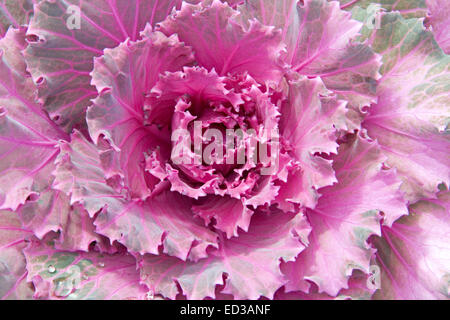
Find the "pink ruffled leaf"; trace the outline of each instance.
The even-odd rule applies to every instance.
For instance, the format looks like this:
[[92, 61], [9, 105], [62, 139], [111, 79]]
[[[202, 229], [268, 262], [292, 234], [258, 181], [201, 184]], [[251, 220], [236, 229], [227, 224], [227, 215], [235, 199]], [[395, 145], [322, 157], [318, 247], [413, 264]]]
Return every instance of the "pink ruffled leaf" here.
[[380, 235], [381, 231], [379, 222], [382, 212], [385, 218], [385, 223], [391, 225], [394, 220], [407, 213], [406, 205], [399, 191], [400, 182], [393, 171], [383, 169], [382, 164], [385, 159], [381, 154], [376, 143], [368, 141], [362, 137], [356, 136], [346, 143], [340, 146], [338, 155], [333, 159], [338, 183], [320, 190], [322, 195], [315, 210], [307, 210], [307, 216], [312, 228], [310, 239], [310, 244], [305, 251], [300, 254], [296, 261], [285, 264], [281, 270], [291, 279], [287, 286], [288, 291], [309, 291], [310, 285], [306, 280], [314, 282], [319, 287], [319, 293], [324, 292], [332, 296], [336, 296], [340, 290], [348, 288], [348, 279], [355, 269], [360, 270], [368, 274], [370, 270], [370, 260], [373, 252], [366, 240], [372, 235]]
[[372, 241], [377, 249], [377, 262], [381, 269], [381, 288], [374, 298], [383, 299], [421, 300], [450, 299], [450, 202], [449, 191], [440, 192], [437, 199], [422, 200], [410, 206], [410, 214], [396, 222], [391, 228], [383, 226], [382, 238], [377, 237]]
[[210, 246], [217, 247], [216, 235], [196, 221], [190, 209], [191, 205], [190, 200], [177, 194], [166, 191], [154, 196], [145, 202], [139, 201], [130, 201], [123, 195], [117, 192], [106, 182], [100, 161], [99, 150], [77, 132], [72, 137], [72, 143], [62, 143], [62, 151], [58, 159], [54, 187], [71, 196], [71, 204], [80, 203], [89, 213], [93, 218], [98, 211], [95, 221], [95, 232], [108, 237], [111, 243], [116, 240], [126, 246], [130, 252], [159, 254], [159, 246], [163, 245], [163, 252], [177, 257], [184, 260], [188, 258], [193, 261], [206, 256], [206, 249]]
[[16, 210], [18, 206], [24, 203], [30, 197], [37, 197], [41, 191], [46, 190], [51, 183], [51, 175], [49, 174], [54, 166], [54, 161], [59, 152], [57, 145], [59, 140], [67, 137], [62, 133], [41, 109], [40, 105], [35, 102], [35, 87], [30, 77], [27, 73], [24, 59], [20, 52], [26, 45], [24, 40], [25, 34], [25, 29], [10, 29], [5, 37], [0, 42], [0, 150], [0, 170], [1, 174], [0, 181], [0, 208]]
[[[91, 100], [97, 96], [95, 88], [90, 84], [91, 80], [90, 73], [93, 68], [93, 58], [103, 55], [103, 49], [116, 47], [126, 39], [137, 40], [141, 32], [148, 23], [152, 26], [165, 19], [174, 7], [181, 4], [181, 0], [170, 0], [166, 1], [152, 0], [143, 1], [137, 0], [108, 0], [88, 1], [72, 0], [66, 1], [58, 0], [54, 1], [42, 0], [35, 8], [35, 13], [28, 29], [28, 36], [29, 46], [25, 52], [28, 67], [35, 82], [39, 84], [39, 96], [50, 115], [61, 126], [70, 132], [72, 128], [85, 129], [85, 111]], [[80, 26], [69, 24], [76, 21], [77, 7], [79, 8]]]
[[387, 164], [396, 168], [404, 183], [403, 189], [407, 194], [407, 198], [412, 202], [424, 197], [433, 198], [439, 184], [443, 182], [448, 186], [450, 182], [450, 159], [447, 154], [450, 147], [449, 135], [445, 132], [450, 117], [449, 90], [450, 72], [449, 74], [450, 57], [444, 54], [434, 40], [432, 34], [425, 30], [420, 19], [404, 19], [397, 13], [387, 13], [382, 16], [381, 29], [374, 31], [370, 38], [374, 49], [383, 55], [384, 64], [382, 70], [383, 77], [380, 81], [378, 89], [379, 102], [370, 108], [370, 113], [363, 124], [371, 138], [376, 139], [388, 159]]
[[299, 167], [292, 169], [286, 183], [282, 184], [279, 197], [293, 203], [298, 203], [313, 208], [316, 204], [319, 197], [317, 190], [322, 187], [330, 185], [336, 181], [331, 161], [315, 154], [320, 153], [330, 154], [337, 152], [336, 129], [345, 121], [346, 105], [344, 101], [340, 101], [327, 90], [320, 79], [310, 79], [303, 78], [289, 82], [289, 96], [286, 102], [282, 105], [281, 111], [280, 130], [283, 139]]
[[144, 300], [148, 290], [140, 284], [139, 273], [136, 268], [136, 261], [132, 256], [119, 254], [113, 255], [101, 254], [97, 252], [69, 252], [57, 250], [50, 246], [37, 242], [24, 251], [27, 261], [28, 281], [33, 283], [36, 289], [34, 297], [42, 299], [95, 300]]
[[[154, 292], [168, 298], [174, 299], [178, 293], [177, 283], [181, 287], [182, 293], [189, 299], [203, 299], [207, 297], [215, 298], [216, 285], [225, 285], [222, 293], [231, 295], [236, 299], [257, 299], [261, 296], [272, 298], [275, 292], [286, 283], [279, 268], [280, 261], [291, 261], [304, 249], [310, 229], [309, 225], [306, 220], [301, 214], [295, 215], [280, 212], [269, 215], [257, 214], [253, 216], [249, 232], [242, 234], [237, 238], [222, 241], [220, 250], [212, 252], [209, 257], [194, 263], [186, 262], [165, 256], [145, 256], [141, 262], [141, 279]], [[226, 279], [224, 284], [224, 274], [226, 274]]]
[[196, 58], [199, 64], [209, 70], [215, 69], [219, 75], [224, 76], [230, 73], [234, 74], [246, 72], [260, 82], [278, 83], [282, 76], [282, 69], [279, 63], [278, 59], [283, 47], [281, 40], [280, 33], [255, 21], [245, 30], [241, 25], [231, 21], [238, 13], [227, 4], [214, 0], [210, 5], [206, 3], [195, 5], [183, 4], [181, 10], [174, 15], [170, 16], [160, 25], [160, 29], [168, 35], [176, 33], [182, 41], [194, 49]]

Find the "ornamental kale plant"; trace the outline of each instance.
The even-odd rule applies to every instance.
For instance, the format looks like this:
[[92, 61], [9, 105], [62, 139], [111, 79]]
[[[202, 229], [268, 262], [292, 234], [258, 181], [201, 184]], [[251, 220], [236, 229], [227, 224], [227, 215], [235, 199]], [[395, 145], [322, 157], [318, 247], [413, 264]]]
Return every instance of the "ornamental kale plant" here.
[[338, 0], [221, 0], [0, 0], [0, 298], [7, 299], [450, 299], [450, 224], [449, 207], [450, 157], [449, 121], [450, 113], [450, 6], [448, 0]]

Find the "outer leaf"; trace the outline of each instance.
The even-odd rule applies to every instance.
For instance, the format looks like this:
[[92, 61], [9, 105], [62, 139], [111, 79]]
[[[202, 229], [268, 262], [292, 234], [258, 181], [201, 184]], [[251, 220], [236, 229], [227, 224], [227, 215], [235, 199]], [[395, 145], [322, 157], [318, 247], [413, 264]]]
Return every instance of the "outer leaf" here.
[[380, 6], [383, 10], [390, 11], [399, 11], [403, 17], [408, 18], [420, 18], [426, 16], [427, 12], [426, 0], [339, 0], [342, 9], [352, 10], [356, 7], [360, 7], [365, 9], [372, 4], [376, 4]]
[[[93, 1], [67, 0], [43, 0], [35, 8], [35, 14], [29, 26], [28, 35], [30, 45], [26, 51], [27, 64], [35, 82], [39, 83], [39, 95], [51, 117], [69, 132], [74, 128], [84, 128], [84, 113], [91, 100], [96, 97], [97, 93], [94, 87], [89, 84], [91, 80], [89, 75], [93, 68], [93, 57], [102, 56], [104, 48], [113, 48], [126, 39], [136, 40], [147, 23], [153, 26], [164, 19], [175, 5], [180, 4], [182, 0], [169, 0], [165, 1], [153, 0], [103, 0]], [[71, 15], [67, 10], [72, 4], [80, 7], [81, 19], [80, 29], [69, 30], [67, 23]]]
[[301, 253], [295, 262], [290, 262], [283, 266], [283, 271], [291, 279], [286, 289], [308, 292], [310, 286], [305, 280], [313, 281], [318, 287], [320, 292], [324, 292], [335, 297], [341, 289], [348, 288], [348, 279], [355, 268], [369, 274], [370, 258], [373, 253], [366, 241], [373, 234], [380, 235], [379, 213], [383, 212], [385, 216], [385, 222], [390, 225], [396, 219], [407, 212], [406, 207], [398, 190], [400, 184], [392, 170], [383, 170], [382, 165], [384, 160], [375, 142], [370, 142], [361, 137], [354, 137], [347, 143], [340, 146], [338, 155], [334, 159], [334, 167], [338, 181], [335, 185], [323, 188], [319, 191], [322, 195], [315, 210], [307, 210], [307, 215], [312, 227], [310, 239], [311, 243], [305, 251]]
[[278, 58], [283, 47], [279, 33], [256, 22], [252, 22], [246, 31], [239, 25], [230, 20], [239, 13], [218, 0], [214, 0], [209, 7], [205, 3], [201, 5], [193, 5], [183, 4], [181, 11], [171, 16], [160, 25], [161, 30], [168, 35], [177, 33], [181, 41], [193, 47], [198, 63], [209, 70], [214, 68], [221, 77], [230, 73], [247, 72], [259, 82], [265, 82], [278, 83], [282, 75], [282, 70], [278, 63]]
[[95, 222], [97, 232], [106, 236], [112, 241], [117, 240], [133, 252], [158, 254], [162, 244], [164, 253], [183, 259], [197, 260], [206, 256], [206, 249], [210, 246], [217, 247], [217, 237], [215, 233], [204, 227], [192, 216], [190, 199], [173, 192], [166, 191], [143, 204], [133, 202], [129, 203], [123, 202], [118, 202], [115, 207], [110, 207], [99, 215]]
[[339, 9], [339, 3], [335, 1], [329, 2], [325, 0], [305, 0], [302, 5], [296, 0], [271, 1], [267, 0], [251, 0], [239, 8], [242, 15], [243, 24], [251, 18], [256, 18], [264, 24], [275, 26], [282, 29], [282, 37], [287, 46], [286, 62], [291, 65], [293, 69], [301, 74], [309, 76], [321, 76], [328, 88], [340, 93], [358, 109], [374, 101], [375, 97], [376, 81], [380, 64], [379, 59], [368, 46], [350, 41], [356, 37], [361, 26], [360, 22], [350, 19], [350, 14]]
[[445, 55], [434, 40], [430, 32], [425, 31], [421, 20], [417, 19], [404, 20], [399, 14], [390, 13], [383, 15], [381, 28], [369, 36], [375, 50], [383, 55], [384, 64], [382, 70], [383, 77], [380, 81], [378, 90], [379, 100], [377, 104], [373, 105], [364, 124], [372, 138], [376, 138], [387, 157], [389, 166], [396, 167], [404, 182], [403, 188], [407, 193], [408, 199], [413, 202], [425, 196], [433, 197], [440, 182], [450, 183], [450, 160], [448, 153], [450, 142], [448, 134], [442, 131], [448, 124], [450, 117], [450, 75], [449, 71], [450, 57]]
[[429, 13], [429, 19], [435, 39], [446, 54], [450, 54], [450, 2], [443, 0], [426, 0], [427, 5]]
[[62, 143], [62, 152], [58, 159], [58, 166], [56, 171], [55, 188], [71, 195], [71, 203], [79, 203], [83, 205], [92, 217], [101, 210], [95, 220], [96, 232], [109, 237], [111, 242], [116, 240], [123, 244], [132, 252], [159, 254], [159, 246], [163, 245], [163, 252], [180, 258], [196, 260], [206, 255], [206, 247], [211, 246], [217, 246], [215, 234], [193, 219], [190, 200], [177, 194], [166, 191], [145, 202], [137, 201], [130, 201], [107, 184], [104, 178], [104, 173], [101, 167], [99, 154], [95, 146], [86, 141], [78, 132], [72, 136], [72, 143]]
[[450, 299], [450, 193], [446, 191], [439, 194], [437, 199], [420, 201], [410, 207], [410, 215], [399, 220], [391, 227], [383, 227], [383, 238], [374, 238], [374, 244], [378, 250], [377, 257], [377, 262], [381, 268], [381, 290], [377, 292], [376, 298], [387, 299]]
[[25, 254], [27, 261], [27, 268], [29, 272], [27, 279], [35, 285], [36, 289], [34, 297], [44, 299], [97, 300], [109, 300], [142, 299], [146, 297], [146, 288], [139, 283], [139, 273], [136, 269], [135, 259], [129, 255], [104, 255], [94, 252], [87, 253], [59, 251], [39, 243], [34, 243], [31, 247], [25, 250]]
[[176, 36], [168, 37], [159, 32], [152, 33], [150, 29], [146, 29], [143, 33], [143, 40], [136, 42], [126, 42], [114, 49], [106, 49], [103, 57], [96, 59], [93, 74], [93, 83], [101, 93], [87, 113], [87, 119], [90, 133], [93, 140], [98, 144], [100, 137], [104, 136], [113, 146], [117, 152], [110, 155], [108, 163], [117, 163], [118, 168], [109, 168], [108, 176], [117, 175], [124, 176], [124, 184], [133, 198], [144, 199], [149, 196], [152, 186], [147, 184], [149, 178], [142, 165], [145, 161], [144, 154], [159, 147], [166, 158], [170, 153], [170, 135], [166, 132], [162, 132], [155, 127], [144, 126], [144, 102], [145, 94], [149, 93], [162, 73], [181, 70], [182, 66], [192, 61], [191, 49], [179, 42]]
[[9, 27], [19, 28], [20, 26], [27, 25], [32, 17], [33, 11], [33, 5], [39, 2], [41, 0], [0, 0], [0, 37], [3, 37], [6, 33]]
[[[187, 263], [180, 260], [163, 256], [145, 256], [142, 262], [141, 276], [144, 283], [157, 294], [174, 299], [178, 292], [177, 282], [188, 299], [202, 299], [206, 297], [215, 297], [215, 287], [219, 284], [225, 284], [223, 293], [233, 295], [235, 299], [258, 299], [261, 295], [272, 299], [274, 292], [286, 283], [279, 269], [280, 259], [287, 261], [293, 260], [304, 248], [310, 229], [308, 224], [302, 215], [295, 215], [279, 212], [271, 215], [257, 214], [253, 217], [249, 232], [232, 239], [222, 241], [220, 250], [214, 252], [207, 258], [194, 263]], [[223, 278], [224, 274], [228, 275], [225, 282]]]
[[26, 71], [25, 63], [20, 52], [25, 46], [24, 36], [25, 30], [10, 29], [5, 37], [0, 42], [0, 92], [0, 170], [1, 174], [0, 181], [0, 209], [10, 208], [14, 210], [30, 196], [37, 196], [41, 190], [46, 190], [51, 183], [51, 177], [50, 173], [59, 150], [57, 146], [57, 141], [65, 137], [45, 113], [41, 111], [41, 106], [35, 103], [35, 86]]
[[21, 252], [27, 245], [26, 240], [32, 233], [23, 227], [15, 212], [1, 210], [0, 213], [0, 299], [31, 299], [33, 293], [32, 289], [28, 286], [25, 280], [27, 275], [25, 258]]
[[53, 190], [49, 189], [41, 193], [39, 198], [34, 201], [27, 201], [26, 204], [20, 207], [17, 213], [21, 220], [24, 227], [30, 230], [37, 238], [42, 239], [51, 232], [59, 232], [60, 235], [54, 246], [58, 249], [72, 251], [88, 251], [91, 244], [96, 243], [96, 248], [109, 253], [111, 249], [102, 237], [94, 232], [94, 227], [93, 220], [85, 210], [79, 205], [70, 206], [70, 198], [62, 192]]

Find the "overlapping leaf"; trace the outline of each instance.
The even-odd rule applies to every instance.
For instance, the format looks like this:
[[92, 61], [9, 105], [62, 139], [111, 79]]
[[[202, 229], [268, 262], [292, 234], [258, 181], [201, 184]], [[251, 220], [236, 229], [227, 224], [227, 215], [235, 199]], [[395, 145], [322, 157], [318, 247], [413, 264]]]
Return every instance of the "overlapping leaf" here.
[[353, 137], [350, 141], [340, 146], [338, 155], [334, 160], [334, 168], [336, 172], [338, 183], [332, 186], [323, 188], [319, 191], [322, 195], [315, 209], [307, 211], [307, 216], [312, 228], [309, 245], [305, 251], [300, 254], [296, 261], [285, 264], [282, 269], [290, 280], [287, 286], [288, 291], [309, 291], [310, 285], [306, 280], [314, 282], [318, 287], [320, 292], [324, 292], [335, 297], [341, 289], [348, 288], [348, 280], [354, 269], [358, 269], [368, 274], [373, 251], [366, 242], [370, 235], [380, 235], [380, 212], [384, 213], [385, 221], [388, 225], [407, 212], [403, 199], [399, 191], [400, 183], [392, 170], [384, 170], [382, 165], [384, 160], [375, 142], [370, 142], [361, 137]]
[[[0, 0], [0, 239], [0, 299], [133, 299], [172, 298], [205, 299], [370, 299], [382, 280], [375, 299], [450, 299], [450, 223], [449, 219], [450, 149], [449, 124], [450, 114], [448, 6], [445, 0], [304, 0], [172, 0], [168, 1], [148, 0]], [[281, 131], [280, 167], [271, 175], [259, 177], [258, 165], [236, 169], [237, 180], [230, 182], [232, 192], [206, 182], [202, 188], [193, 177], [223, 169], [216, 166], [172, 166], [170, 130], [185, 128], [197, 117], [210, 126], [222, 116], [230, 127], [242, 124]], [[195, 112], [204, 107], [208, 112]]]
[[303, 78], [289, 82], [289, 97], [282, 106], [280, 128], [282, 137], [291, 150], [291, 155], [298, 165], [300, 169], [291, 171], [286, 183], [281, 185], [279, 198], [311, 208], [315, 206], [319, 197], [317, 190], [325, 186], [331, 185], [336, 181], [330, 161], [316, 154], [329, 154], [337, 152], [336, 133], [336, 127], [344, 126], [346, 109], [345, 101], [338, 101], [336, 96], [332, 95], [325, 87], [320, 79], [309, 79]]
[[367, 45], [359, 43], [353, 41], [363, 24], [351, 19], [351, 14], [339, 9], [339, 3], [335, 1], [331, 2], [324, 0], [308, 0], [301, 3], [295, 0], [265, 1], [251, 0], [239, 8], [242, 15], [242, 23], [248, 23], [249, 19], [256, 18], [264, 24], [275, 26], [282, 29], [282, 38], [287, 47], [286, 62], [291, 65], [293, 70], [308, 76], [320, 76], [328, 88], [343, 95], [356, 109], [369, 104], [375, 100], [376, 79], [378, 79], [379, 59]]
[[[222, 293], [232, 295], [236, 299], [257, 299], [261, 296], [272, 298], [276, 290], [283, 286], [286, 281], [279, 268], [280, 261], [291, 261], [304, 249], [310, 229], [305, 219], [301, 214], [295, 215], [279, 212], [271, 215], [259, 214], [253, 217], [249, 232], [242, 234], [237, 238], [222, 241], [220, 250], [211, 253], [209, 257], [194, 263], [187, 263], [180, 260], [162, 255], [158, 256], [147, 256], [142, 259], [141, 279], [154, 293], [173, 299], [178, 295], [178, 283], [184, 295], [189, 299], [202, 299], [206, 297], [215, 298], [216, 285], [225, 284]], [[226, 274], [226, 279], [224, 284], [224, 274]]]
[[62, 143], [62, 151], [57, 161], [58, 165], [55, 173], [56, 177], [54, 187], [71, 196], [71, 204], [78, 203], [82, 204], [92, 217], [99, 212], [95, 220], [96, 232], [109, 238], [111, 243], [116, 240], [125, 245], [130, 252], [159, 254], [159, 246], [163, 245], [163, 252], [177, 257], [184, 260], [188, 258], [194, 260], [204, 257], [208, 246], [217, 246], [215, 234], [195, 220], [190, 208], [191, 204], [190, 200], [177, 194], [162, 190], [160, 194], [153, 197], [146, 202], [138, 201], [129, 201], [127, 197], [117, 192], [106, 182], [104, 172], [101, 167], [99, 151], [95, 146], [87, 141], [80, 133], [76, 132], [72, 137], [72, 143]]

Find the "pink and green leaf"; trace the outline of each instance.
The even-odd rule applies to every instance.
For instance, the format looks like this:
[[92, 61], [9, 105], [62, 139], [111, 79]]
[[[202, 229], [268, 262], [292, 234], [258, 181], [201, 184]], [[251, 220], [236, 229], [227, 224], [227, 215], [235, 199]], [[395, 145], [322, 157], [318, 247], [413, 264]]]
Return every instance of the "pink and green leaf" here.
[[108, 255], [95, 252], [70, 252], [57, 250], [50, 246], [39, 242], [34, 242], [31, 247], [25, 250], [28, 273], [27, 279], [34, 284], [35, 288], [34, 298], [43, 299], [94, 300], [142, 300], [146, 298], [147, 289], [140, 282], [135, 260], [131, 255], [125, 254]]
[[448, 153], [450, 142], [446, 127], [450, 118], [450, 75], [449, 71], [450, 57], [444, 54], [429, 31], [425, 30], [420, 19], [404, 19], [397, 13], [387, 13], [382, 15], [381, 30], [372, 30], [371, 34], [367, 34], [369, 42], [376, 52], [382, 54], [384, 64], [381, 70], [382, 74], [378, 88], [378, 102], [372, 106], [363, 125], [367, 130], [370, 137], [377, 140], [384, 153], [388, 158], [387, 164], [396, 168], [404, 183], [403, 187], [409, 201], [413, 202], [423, 197], [433, 197], [439, 184], [443, 182], [448, 186], [450, 182], [450, 160]]

